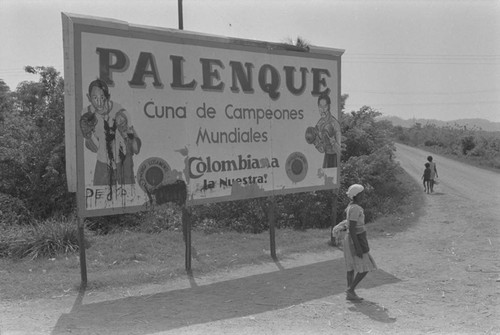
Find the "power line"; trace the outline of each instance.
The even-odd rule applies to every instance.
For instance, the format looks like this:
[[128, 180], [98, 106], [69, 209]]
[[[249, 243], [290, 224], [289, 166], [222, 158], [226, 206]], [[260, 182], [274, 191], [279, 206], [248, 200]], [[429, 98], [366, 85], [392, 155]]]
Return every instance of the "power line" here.
[[415, 64], [439, 64], [460, 65], [464, 64], [485, 65], [496, 64], [500, 62], [500, 55], [496, 54], [374, 54], [364, 53], [358, 54], [354, 53], [352, 54], [346, 53], [343, 57], [343, 62], [350, 63], [368, 63]]
[[350, 92], [346, 94], [348, 94], [352, 92], [361, 93], [373, 94], [392, 95], [456, 95], [473, 94], [477, 94], [496, 93], [500, 95], [500, 91], [496, 90], [465, 91], [445, 92], [438, 92], [426, 91], [428, 92], [420, 91], [405, 91], [401, 92], [389, 91], [367, 91], [347, 90]]
[[365, 60], [361, 61], [343, 60], [343, 63], [366, 64], [389, 64], [393, 65], [398, 64], [411, 64], [430, 65], [434, 64], [441, 65], [496, 65], [496, 66], [500, 65], [500, 60], [493, 62], [461, 62], [439, 61], [392, 61], [386, 60], [388, 61]]
[[493, 100], [491, 101], [478, 101], [456, 102], [439, 102], [431, 103], [433, 102], [427, 103], [429, 102], [419, 103], [373, 103], [365, 102], [361, 103], [353, 102], [349, 102], [349, 105], [360, 105], [379, 106], [383, 106], [381, 107], [388, 106], [422, 106], [445, 105], [465, 105], [488, 104], [500, 104], [500, 101], [497, 101]]
[[451, 57], [460, 58], [466, 57], [471, 58], [475, 58], [479, 57], [483, 58], [488, 57], [500, 58], [500, 54], [403, 54], [391, 53], [387, 54], [365, 53], [347, 53], [346, 51], [346, 55], [357, 57], [370, 57], [401, 58], [405, 58], [409, 57], [414, 58], [416, 57], [421, 58], [447, 58]]
[[28, 74], [30, 74], [24, 71], [0, 71], [0, 75], [15, 75]]

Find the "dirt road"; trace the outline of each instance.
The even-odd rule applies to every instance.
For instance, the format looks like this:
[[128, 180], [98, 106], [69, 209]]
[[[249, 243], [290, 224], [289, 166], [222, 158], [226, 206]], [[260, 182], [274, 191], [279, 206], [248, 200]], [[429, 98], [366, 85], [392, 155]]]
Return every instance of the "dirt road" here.
[[[230, 273], [220, 273], [200, 278], [187, 278], [158, 285], [104, 293], [21, 302], [1, 303], [0, 334], [283, 334], [452, 334], [500, 334], [499, 283], [500, 268], [499, 237], [500, 197], [500, 175], [433, 155], [437, 164], [440, 180], [434, 194], [426, 195], [425, 212], [409, 230], [389, 237], [370, 240], [373, 255], [380, 269], [367, 275], [357, 291], [365, 300], [359, 304], [345, 301], [345, 270], [341, 251], [334, 248], [328, 253], [299, 255], [292, 260], [242, 268]], [[419, 182], [427, 153], [413, 148], [398, 145], [397, 158], [405, 169]]]

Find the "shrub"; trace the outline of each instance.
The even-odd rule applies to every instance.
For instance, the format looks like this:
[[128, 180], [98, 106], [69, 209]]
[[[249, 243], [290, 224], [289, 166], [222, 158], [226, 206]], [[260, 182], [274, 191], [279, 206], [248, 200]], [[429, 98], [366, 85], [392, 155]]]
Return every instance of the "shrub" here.
[[[50, 220], [42, 222], [37, 222], [28, 226], [21, 226], [4, 228], [0, 237], [0, 257], [25, 258], [36, 259], [42, 257], [54, 256], [59, 253], [75, 252], [79, 249], [77, 224], [72, 220]], [[84, 242], [88, 247], [88, 241]]]
[[277, 219], [279, 227], [288, 228], [292, 228], [300, 230], [304, 230], [308, 228], [324, 228], [329, 226], [331, 222], [332, 212], [332, 203], [333, 195], [332, 191], [318, 191], [316, 192], [310, 192], [285, 195], [278, 198], [278, 208], [277, 212], [281, 214]]
[[424, 142], [424, 146], [437, 146], [442, 147], [443, 145], [442, 143], [436, 140], [427, 140]]
[[263, 198], [252, 199], [228, 202], [223, 202], [197, 206], [192, 209], [192, 220], [194, 227], [197, 227], [199, 222], [204, 230], [209, 231], [213, 231], [213, 225], [216, 221], [220, 230], [231, 230], [239, 232], [259, 233], [268, 228], [267, 221], [266, 205], [267, 199]]
[[75, 196], [67, 191], [65, 168], [64, 126], [64, 85], [63, 80], [59, 73], [52, 67], [28, 67], [24, 69], [31, 73], [38, 74], [41, 79], [37, 82], [21, 82], [13, 95], [15, 102], [7, 106], [11, 109], [5, 112], [5, 118], [0, 124], [0, 192], [21, 199], [35, 218], [41, 219], [49, 218], [59, 213], [70, 214], [75, 208]]
[[7, 194], [0, 193], [0, 227], [5, 227], [15, 225], [21, 225], [30, 224], [32, 221], [32, 217], [30, 211], [26, 207], [23, 201]]
[[180, 208], [174, 204], [168, 203], [166, 204], [152, 209], [145, 212], [138, 213], [136, 217], [138, 224], [133, 226], [132, 230], [148, 233], [159, 233], [166, 230], [175, 229], [180, 229], [182, 226], [182, 216]]
[[470, 150], [474, 149], [475, 145], [474, 137], [472, 135], [468, 135], [461, 138], [461, 144], [462, 154], [466, 155]]
[[129, 230], [135, 230], [140, 224], [140, 218], [139, 214], [115, 214], [117, 215], [100, 216], [87, 218], [85, 221], [86, 227], [98, 235], [104, 235], [118, 231]]
[[339, 197], [337, 217], [338, 222], [342, 220], [345, 216], [343, 212], [350, 200], [345, 194], [349, 186], [355, 183], [363, 184], [366, 193], [364, 206], [366, 223], [372, 221], [376, 218], [391, 211], [399, 203], [395, 200], [401, 196], [400, 185], [397, 176], [401, 171], [400, 167], [392, 158], [392, 147], [386, 146], [368, 155], [356, 157], [356, 156], [351, 157], [342, 167], [342, 182]]

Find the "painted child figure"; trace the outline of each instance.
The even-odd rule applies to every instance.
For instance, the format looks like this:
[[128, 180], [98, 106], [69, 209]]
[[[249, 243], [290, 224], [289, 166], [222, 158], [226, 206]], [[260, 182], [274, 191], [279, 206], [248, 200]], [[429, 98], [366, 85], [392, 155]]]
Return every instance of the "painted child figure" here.
[[117, 132], [116, 137], [116, 145], [118, 148], [118, 157], [119, 159], [116, 165], [117, 179], [118, 184], [135, 184], [134, 169], [133, 160], [132, 156], [139, 153], [142, 143], [133, 126], [129, 126], [129, 117], [125, 111], [119, 111], [116, 115]]

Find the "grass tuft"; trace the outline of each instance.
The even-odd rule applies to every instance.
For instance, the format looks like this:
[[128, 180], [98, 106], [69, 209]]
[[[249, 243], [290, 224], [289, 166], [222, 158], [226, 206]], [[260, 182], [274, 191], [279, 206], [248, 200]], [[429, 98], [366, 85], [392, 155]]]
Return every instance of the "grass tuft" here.
[[36, 222], [28, 226], [20, 226], [4, 228], [0, 237], [0, 257], [9, 257], [16, 259], [28, 258], [33, 260], [43, 257], [52, 257], [60, 253], [70, 253], [75, 252], [79, 249], [77, 224], [74, 221], [58, 220], [53, 219], [42, 222]]

